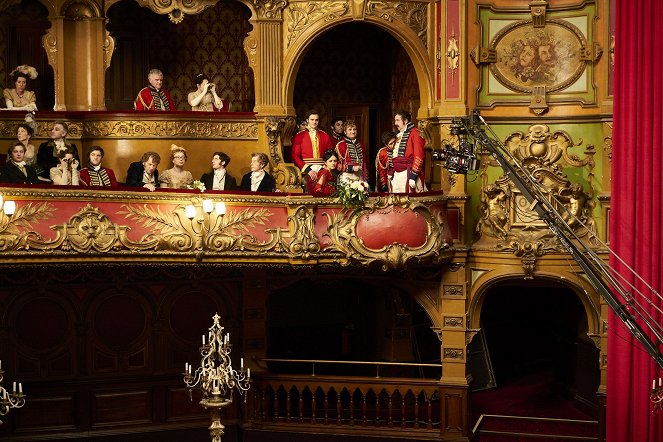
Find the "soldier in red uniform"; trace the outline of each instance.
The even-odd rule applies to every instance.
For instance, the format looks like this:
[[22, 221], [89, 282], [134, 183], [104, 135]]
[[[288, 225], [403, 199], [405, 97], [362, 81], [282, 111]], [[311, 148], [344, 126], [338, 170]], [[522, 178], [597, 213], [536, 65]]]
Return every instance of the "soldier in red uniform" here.
[[151, 69], [148, 75], [148, 81], [150, 84], [139, 92], [134, 104], [135, 110], [146, 111], [172, 111], [176, 110], [171, 97], [167, 90], [162, 88], [163, 80], [163, 73], [157, 69]]
[[398, 131], [396, 145], [392, 153], [392, 163], [394, 167], [394, 172], [391, 182], [392, 191], [396, 193], [416, 193], [426, 191], [424, 175], [424, 164], [425, 154], [424, 149], [425, 141], [411, 120], [409, 112], [402, 110], [396, 113], [394, 119], [394, 123]]
[[317, 180], [317, 173], [324, 165], [322, 158], [322, 154], [327, 150], [333, 148], [331, 137], [325, 132], [318, 128], [319, 122], [319, 112], [312, 110], [307, 113], [306, 119], [307, 123], [307, 130], [297, 133], [292, 140], [292, 159], [296, 166], [301, 170], [307, 191], [312, 190]]
[[354, 175], [359, 179], [363, 181], [368, 181], [368, 174], [367, 153], [364, 147], [357, 138], [357, 124], [352, 120], [348, 120], [344, 126], [344, 139], [339, 142], [336, 146], [336, 151], [338, 155], [338, 170], [343, 173], [349, 173]]

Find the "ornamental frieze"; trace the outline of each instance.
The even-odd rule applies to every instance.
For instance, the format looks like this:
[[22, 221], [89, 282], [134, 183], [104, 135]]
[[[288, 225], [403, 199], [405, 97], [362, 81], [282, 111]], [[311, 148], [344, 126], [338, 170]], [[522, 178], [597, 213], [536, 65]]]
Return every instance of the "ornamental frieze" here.
[[124, 138], [149, 137], [194, 138], [199, 137], [206, 138], [210, 137], [227, 138], [258, 139], [258, 125], [254, 122], [219, 122], [165, 121], [100, 121], [83, 123], [83, 131], [86, 136], [97, 137]]

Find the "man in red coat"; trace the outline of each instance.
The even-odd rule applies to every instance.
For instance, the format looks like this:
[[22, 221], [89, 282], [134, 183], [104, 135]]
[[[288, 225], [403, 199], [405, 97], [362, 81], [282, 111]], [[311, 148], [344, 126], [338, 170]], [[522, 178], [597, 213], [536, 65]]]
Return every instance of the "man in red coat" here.
[[292, 157], [295, 164], [301, 171], [305, 181], [306, 189], [312, 189], [317, 179], [317, 173], [325, 165], [321, 157], [325, 151], [333, 148], [331, 137], [325, 132], [319, 129], [319, 113], [314, 110], [310, 110], [306, 116], [307, 126], [306, 130], [300, 132], [295, 135], [292, 140]]
[[378, 152], [376, 156], [376, 191], [381, 192], [390, 192], [391, 178], [393, 175], [392, 154], [396, 141], [396, 133], [392, 131], [387, 131], [382, 134], [381, 139], [383, 147]]
[[157, 69], [151, 69], [148, 75], [148, 79], [149, 85], [140, 91], [134, 103], [135, 110], [144, 111], [176, 111], [174, 103], [168, 91], [162, 88], [163, 80], [163, 75], [161, 71]]
[[364, 147], [357, 138], [357, 124], [352, 120], [348, 120], [344, 125], [344, 138], [336, 144], [336, 151], [338, 155], [338, 171], [352, 174], [362, 181], [368, 181], [368, 158], [367, 153]]
[[427, 191], [425, 184], [424, 173], [424, 166], [425, 154], [424, 149], [425, 141], [411, 120], [411, 115], [406, 110], [401, 110], [396, 113], [394, 119], [394, 123], [398, 131], [396, 145], [392, 153], [392, 163], [394, 168], [394, 172], [391, 182], [392, 192], [397, 193], [415, 193]]

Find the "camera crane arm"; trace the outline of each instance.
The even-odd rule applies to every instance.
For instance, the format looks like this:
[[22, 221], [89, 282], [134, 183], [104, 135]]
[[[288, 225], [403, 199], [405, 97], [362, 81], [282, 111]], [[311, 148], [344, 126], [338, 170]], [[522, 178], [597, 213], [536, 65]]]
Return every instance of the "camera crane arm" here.
[[532, 204], [532, 208], [572, 256], [587, 276], [591, 283], [614, 312], [626, 326], [629, 331], [643, 346], [659, 367], [663, 370], [663, 354], [659, 347], [663, 342], [663, 336], [644, 317], [640, 317], [648, 328], [656, 337], [656, 343], [651, 339], [636, 320], [635, 316], [628, 311], [628, 307], [632, 305], [630, 302], [626, 304], [622, 303], [611, 287], [624, 299], [628, 300], [633, 297], [629, 292], [619, 281], [615, 279], [605, 267], [603, 261], [587, 246], [580, 240], [552, 203], [538, 187], [538, 182], [516, 161], [510, 163], [511, 154], [502, 146], [486, 134], [479, 126], [477, 118], [486, 124], [482, 117], [474, 113], [468, 117], [461, 118], [465, 131], [472, 138], [494, 157], [505, 173], [528, 201]]

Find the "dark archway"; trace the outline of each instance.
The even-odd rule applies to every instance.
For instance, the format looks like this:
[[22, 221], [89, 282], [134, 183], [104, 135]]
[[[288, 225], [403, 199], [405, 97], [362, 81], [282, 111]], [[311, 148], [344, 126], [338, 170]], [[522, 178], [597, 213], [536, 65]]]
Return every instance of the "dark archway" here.
[[309, 109], [319, 110], [321, 119], [320, 127], [329, 133], [332, 118], [344, 115], [347, 110], [349, 114], [364, 113], [366, 127], [362, 127], [362, 122], [358, 121], [359, 137], [366, 146], [369, 156], [371, 184], [375, 174], [373, 160], [379, 148], [380, 133], [393, 129], [392, 112], [397, 108], [406, 108], [415, 116], [419, 106], [420, 93], [416, 75], [412, 62], [402, 45], [390, 34], [374, 25], [358, 22], [352, 22], [334, 27], [323, 34], [315, 41], [307, 52], [297, 72], [293, 98], [297, 115], [302, 118]]
[[[486, 293], [481, 315], [481, 327], [490, 360], [496, 388], [475, 393], [473, 397], [475, 419], [480, 414], [503, 414], [567, 418], [592, 418], [596, 410], [596, 391], [600, 382], [599, 351], [587, 335], [588, 327], [586, 312], [578, 296], [570, 288], [551, 282], [512, 281], [499, 282]], [[477, 349], [476, 337], [470, 347], [470, 352]], [[476, 389], [481, 389], [481, 385], [472, 385]], [[481, 373], [476, 373], [476, 378], [482, 378]]]
[[[430, 320], [420, 305], [406, 293], [399, 289], [378, 283], [373, 284], [350, 278], [334, 278], [332, 279], [304, 280], [273, 292], [268, 299], [268, 358], [283, 359], [312, 359], [342, 361], [375, 361], [440, 363], [439, 339], [432, 329]], [[375, 366], [339, 364], [335, 365], [316, 365], [316, 374], [328, 374], [376, 376]], [[381, 376], [440, 377], [439, 369], [423, 370], [411, 367], [382, 367], [379, 372]], [[271, 363], [269, 371], [287, 373], [311, 373], [311, 364], [299, 364]]]

